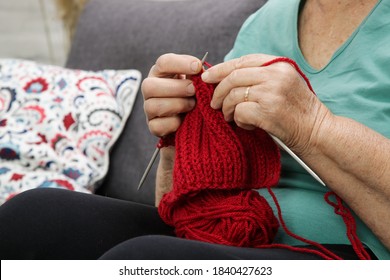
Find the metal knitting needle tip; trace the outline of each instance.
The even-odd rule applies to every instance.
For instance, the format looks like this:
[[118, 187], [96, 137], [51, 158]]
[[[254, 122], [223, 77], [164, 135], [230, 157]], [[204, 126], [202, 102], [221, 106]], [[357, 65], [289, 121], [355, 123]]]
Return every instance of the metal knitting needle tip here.
[[160, 151], [160, 149], [158, 148], [156, 148], [149, 162], [147, 167], [144, 172], [144, 173], [140, 181], [138, 186], [137, 191], [141, 188], [146, 179], [148, 174], [149, 174], [150, 170], [152, 167]]
[[207, 51], [201, 60], [201, 61], [202, 67], [205, 62], [207, 58], [208, 54], [208, 53]]
[[284, 144], [281, 140], [274, 136], [270, 134], [271, 138], [278, 144], [291, 156], [315, 179], [324, 186], [326, 186], [325, 184], [314, 171], [307, 166], [294, 152]]
[[[154, 163], [156, 159], [159, 154], [160, 150], [159, 148], [156, 148], [149, 162], [147, 167], [144, 172], [142, 177], [138, 185], [137, 191], [141, 190], [140, 189], [143, 185]], [[205, 62], [207, 58], [208, 54], [208, 52], [207, 51], [201, 60], [202, 67]]]

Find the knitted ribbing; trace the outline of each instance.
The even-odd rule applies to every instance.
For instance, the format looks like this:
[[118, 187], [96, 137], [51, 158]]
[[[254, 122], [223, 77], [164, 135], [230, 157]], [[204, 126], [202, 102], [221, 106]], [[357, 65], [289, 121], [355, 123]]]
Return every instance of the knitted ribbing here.
[[[234, 122], [228, 123], [224, 120], [222, 112], [209, 107], [215, 86], [202, 82], [200, 76], [194, 76], [193, 81], [196, 91], [197, 106], [187, 114], [175, 136], [176, 155], [173, 176], [173, 190], [164, 196], [159, 205], [159, 213], [163, 220], [168, 224], [175, 227], [177, 236], [209, 242], [236, 246], [257, 247], [272, 242], [278, 228], [278, 221], [266, 200], [252, 189], [273, 186], [278, 182], [280, 170], [280, 156], [278, 147], [272, 139], [264, 130], [258, 129], [249, 131], [238, 127]], [[163, 141], [171, 141], [169, 137]]]

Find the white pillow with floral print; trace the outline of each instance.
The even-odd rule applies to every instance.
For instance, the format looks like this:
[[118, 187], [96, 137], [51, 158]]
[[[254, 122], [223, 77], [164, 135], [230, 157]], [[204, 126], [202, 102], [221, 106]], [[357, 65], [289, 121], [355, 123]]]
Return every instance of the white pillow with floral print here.
[[88, 71], [68, 69], [57, 66], [39, 64], [31, 61], [10, 59], [0, 59], [0, 204], [18, 193], [29, 189], [47, 187], [63, 188], [78, 191], [91, 193], [107, 173], [109, 164], [109, 150], [119, 136], [130, 114], [140, 85], [141, 75], [138, 70], [118, 70]]

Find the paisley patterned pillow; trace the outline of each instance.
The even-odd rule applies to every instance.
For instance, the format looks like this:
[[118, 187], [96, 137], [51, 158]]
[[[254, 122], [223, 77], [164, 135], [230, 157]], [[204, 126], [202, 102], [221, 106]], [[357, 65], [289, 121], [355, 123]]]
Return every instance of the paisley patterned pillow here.
[[96, 72], [68, 69], [56, 66], [38, 64], [32, 61], [8, 59], [0, 59], [0, 204], [16, 194], [32, 188], [49, 187], [64, 188], [72, 190], [92, 193], [107, 173], [109, 162], [109, 150], [120, 134], [131, 111], [140, 85], [141, 75], [138, 70], [107, 70]]

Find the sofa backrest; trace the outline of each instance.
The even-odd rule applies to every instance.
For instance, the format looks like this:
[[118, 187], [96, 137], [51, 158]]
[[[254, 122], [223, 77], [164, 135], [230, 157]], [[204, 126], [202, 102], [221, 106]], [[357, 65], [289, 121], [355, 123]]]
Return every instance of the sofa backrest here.
[[[247, 17], [261, 7], [267, 1], [261, 0], [193, 0], [182, 1], [122, 0], [90, 0], [80, 18], [67, 62], [67, 67], [90, 70], [137, 68], [146, 77], [150, 68], [161, 54], [169, 52], [190, 54], [200, 58], [207, 50], [209, 54], [208, 61], [212, 64], [221, 62], [226, 53], [232, 48], [236, 36], [242, 24]], [[108, 196], [150, 204], [154, 204], [154, 184], [157, 164], [153, 167], [142, 189], [137, 192], [137, 186], [156, 145], [158, 139], [152, 136], [147, 127], [143, 110], [143, 99], [139, 92], [133, 111], [121, 136], [111, 152], [110, 167], [109, 172], [98, 193]]]

